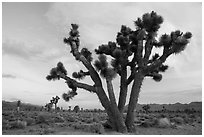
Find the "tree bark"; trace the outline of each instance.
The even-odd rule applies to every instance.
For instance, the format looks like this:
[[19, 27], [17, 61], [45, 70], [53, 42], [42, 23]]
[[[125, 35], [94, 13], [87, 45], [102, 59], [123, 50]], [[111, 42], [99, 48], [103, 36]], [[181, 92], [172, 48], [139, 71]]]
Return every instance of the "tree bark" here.
[[121, 114], [123, 114], [124, 108], [126, 102], [127, 92], [128, 85], [127, 82], [127, 69], [126, 66], [123, 70], [122, 68], [121, 77], [120, 83], [121, 81], [120, 86], [120, 93], [118, 105], [118, 108]]
[[106, 80], [107, 84], [108, 94], [109, 92], [109, 97], [111, 105], [111, 110], [113, 114], [113, 116], [114, 116], [112, 120], [111, 119], [109, 120], [113, 121], [117, 131], [122, 133], [126, 133], [127, 131], [127, 129], [122, 115], [118, 109], [114, 93], [112, 82], [111, 80], [107, 78]]
[[136, 73], [133, 84], [131, 91], [130, 99], [129, 101], [128, 110], [125, 123], [129, 132], [132, 132], [134, 129], [134, 112], [136, 105], [137, 104], [140, 90], [144, 77], [144, 76], [140, 71]]

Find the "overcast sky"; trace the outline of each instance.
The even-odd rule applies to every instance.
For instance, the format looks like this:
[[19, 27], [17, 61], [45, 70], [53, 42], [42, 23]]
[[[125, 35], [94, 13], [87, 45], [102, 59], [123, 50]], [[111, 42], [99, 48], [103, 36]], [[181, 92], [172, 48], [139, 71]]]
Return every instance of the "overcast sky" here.
[[[122, 25], [126, 25], [134, 29], [134, 25], [133, 21], [147, 12], [155, 11], [164, 18], [164, 22], [161, 27], [159, 34], [168, 33], [175, 30], [188, 31], [192, 32], [193, 36], [190, 43], [187, 47], [185, 51], [178, 55], [173, 55], [165, 62], [170, 66], [168, 71], [163, 76], [163, 80], [158, 83], [147, 77], [143, 83], [139, 99], [139, 103], [174, 103], [179, 102], [184, 103], [188, 103], [192, 101], [202, 101], [202, 22], [201, 11], [202, 13], [201, 3], [3, 3], [2, 24], [3, 33], [2, 40], [2, 98], [5, 100], [14, 101], [19, 99], [24, 102], [41, 105], [48, 103], [52, 96], [60, 96], [69, 89], [63, 80], [51, 82], [45, 79], [51, 68], [55, 66], [60, 60], [65, 66], [70, 77], [73, 72], [84, 68], [80, 62], [76, 61], [70, 53], [70, 47], [63, 43], [63, 38], [68, 36], [69, 29], [71, 23], [76, 23], [80, 25], [80, 31], [82, 47], [86, 47], [93, 51], [101, 44], [105, 44], [109, 41], [115, 41], [116, 35]], [[65, 108], [70, 105], [73, 106], [78, 105], [84, 108], [102, 108], [96, 95], [83, 90], [78, 90], [78, 96], [68, 103], [60, 99], [58, 105]], [[119, 85], [119, 78], [114, 79], [114, 86], [116, 97], [118, 97]], [[83, 81], [92, 84], [88, 77]]]

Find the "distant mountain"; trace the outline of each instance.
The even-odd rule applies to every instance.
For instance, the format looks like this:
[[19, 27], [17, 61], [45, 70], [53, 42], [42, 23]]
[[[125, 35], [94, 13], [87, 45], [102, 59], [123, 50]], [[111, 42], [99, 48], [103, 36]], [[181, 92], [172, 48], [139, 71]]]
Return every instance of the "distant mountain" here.
[[[3, 100], [2, 103], [2, 110], [16, 110], [17, 106], [17, 101], [12, 102], [6, 101]], [[43, 107], [42, 106], [30, 104], [28, 103], [21, 103], [21, 108], [20, 106], [21, 110], [39, 110]]]
[[[164, 106], [165, 108], [165, 109], [173, 111], [180, 110], [182, 111], [186, 109], [193, 109], [197, 111], [202, 111], [202, 102], [192, 102], [188, 104], [182, 104], [178, 102], [179, 103], [172, 104], [148, 104], [149, 105], [150, 105], [150, 111], [158, 111], [163, 109]], [[136, 112], [137, 111], [143, 110], [142, 107], [147, 104], [141, 104], [137, 104], [136, 108]], [[128, 105], [125, 106], [125, 111], [127, 111], [128, 107]]]

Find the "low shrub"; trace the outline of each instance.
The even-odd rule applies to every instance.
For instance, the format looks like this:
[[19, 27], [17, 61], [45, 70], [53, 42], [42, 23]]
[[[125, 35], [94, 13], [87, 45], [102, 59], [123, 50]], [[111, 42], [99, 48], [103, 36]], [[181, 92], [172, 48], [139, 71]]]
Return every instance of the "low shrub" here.
[[171, 122], [175, 122], [177, 124], [184, 124], [184, 119], [181, 117], [175, 117], [171, 119]]
[[169, 120], [170, 119], [165, 118], [162, 118], [158, 119], [157, 127], [158, 126], [160, 128], [167, 128], [171, 126], [171, 124]]
[[5, 130], [12, 128], [11, 127], [11, 125], [10, 125], [8, 120], [2, 119], [2, 129]]
[[42, 113], [38, 115], [36, 119], [36, 123], [39, 124], [44, 123], [47, 124], [55, 122], [54, 121], [51, 116], [51, 115], [44, 113]]
[[148, 119], [144, 121], [140, 124], [140, 126], [145, 127], [153, 127], [157, 125], [158, 125], [158, 120], [155, 118], [151, 119]]
[[76, 123], [72, 125], [75, 129], [79, 129], [84, 131], [94, 133], [103, 134], [105, 131], [103, 125], [99, 123], [92, 123], [90, 124], [78, 122], [79, 123]]
[[22, 121], [18, 120], [10, 123], [12, 129], [23, 129], [27, 126], [27, 122], [26, 121]]
[[66, 121], [65, 120], [64, 118], [60, 116], [56, 116], [55, 118], [54, 116], [54, 122], [58, 123], [62, 123]]
[[69, 116], [65, 118], [67, 119], [66, 120], [69, 122], [73, 122], [77, 121], [75, 117]]
[[35, 119], [31, 118], [25, 118], [27, 119], [23, 119], [27, 122], [27, 126], [34, 125], [35, 123]]

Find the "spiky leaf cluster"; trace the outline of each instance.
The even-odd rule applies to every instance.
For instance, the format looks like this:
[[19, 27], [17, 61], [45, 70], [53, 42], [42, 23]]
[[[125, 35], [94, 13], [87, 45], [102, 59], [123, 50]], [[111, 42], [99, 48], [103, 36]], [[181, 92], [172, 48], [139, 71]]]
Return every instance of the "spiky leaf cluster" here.
[[153, 79], [154, 80], [157, 82], [161, 81], [162, 79], [162, 75], [158, 73], [156, 74], [154, 74]]
[[156, 12], [152, 11], [151, 13], [147, 13], [142, 16], [142, 18], [138, 18], [135, 22], [136, 27], [139, 29], [144, 29], [148, 32], [154, 32], [158, 31], [158, 28], [159, 30], [161, 24], [163, 23], [163, 19], [162, 16], [158, 15], [157, 14]]
[[75, 37], [79, 37], [79, 33], [78, 28], [79, 26], [76, 24], [71, 24], [72, 27], [70, 33], [69, 32], [70, 36]]
[[67, 84], [69, 88], [70, 88], [74, 91], [78, 90], [77, 89], [77, 87], [75, 86], [73, 81], [66, 81]]
[[90, 62], [93, 60], [92, 55], [92, 53], [86, 48], [82, 48], [81, 50], [81, 54]]
[[[153, 79], [154, 80], [157, 82], [161, 81], [162, 79], [162, 74], [159, 73], [165, 72], [168, 68], [168, 65], [161, 64], [160, 66], [150, 72], [147, 76], [151, 76]], [[149, 61], [149, 63], [155, 62], [160, 56], [158, 55], [160, 54], [155, 53]]]
[[157, 82], [161, 81], [162, 79], [162, 74], [159, 73], [164, 72], [168, 69], [168, 65], [166, 65], [162, 64], [161, 66], [154, 70], [150, 73], [148, 75], [152, 77], [154, 81], [155, 80]]
[[116, 43], [114, 42], [109, 41], [108, 44], [102, 44], [102, 45], [97, 48], [99, 49], [95, 49], [96, 54], [101, 54], [112, 55], [112, 53], [115, 49], [116, 47]]
[[89, 72], [85, 72], [82, 70], [78, 71], [80, 72], [75, 72], [72, 74], [72, 78], [73, 77], [80, 80], [84, 78], [86, 78], [84, 77], [89, 74], [86, 73], [90, 73]]
[[130, 44], [130, 40], [129, 36], [132, 32], [132, 30], [128, 27], [124, 25], [122, 25], [121, 28], [120, 32], [118, 32], [116, 40], [118, 45], [120, 45], [120, 47], [123, 51], [123, 49], [127, 49], [128, 45]]
[[112, 59], [111, 61], [111, 65], [115, 71], [116, 72], [120, 75], [122, 70], [122, 67], [119, 59]]
[[112, 79], [116, 77], [116, 73], [113, 68], [108, 67], [108, 64], [106, 56], [102, 54], [101, 53], [98, 57], [98, 61], [97, 59], [94, 63], [94, 67], [95, 66], [97, 71], [100, 71], [100, 75], [104, 78]]
[[50, 74], [46, 76], [46, 79], [50, 81], [51, 80], [59, 80], [60, 78], [60, 74], [59, 76], [60, 73], [66, 75], [67, 75], [67, 71], [63, 65], [63, 63], [59, 62], [57, 65], [57, 67], [53, 68], [50, 70]]
[[156, 42], [154, 43], [155, 47], [161, 47], [163, 46], [167, 52], [168, 51], [169, 51], [173, 53], [177, 54], [184, 50], [187, 47], [185, 46], [189, 43], [189, 39], [193, 36], [192, 35], [190, 32], [186, 32], [185, 34], [179, 30], [175, 31], [172, 31], [170, 35], [166, 34], [162, 35], [159, 40], [160, 41], [156, 43]]
[[63, 99], [68, 102], [69, 101], [72, 99], [73, 99], [73, 97], [77, 95], [77, 92], [72, 90], [70, 91], [66, 92], [68, 93], [63, 93], [62, 96]]
[[61, 72], [62, 73], [65, 75], [67, 75], [67, 71], [64, 66], [62, 62], [58, 62], [56, 69], [57, 69], [57, 72]]

